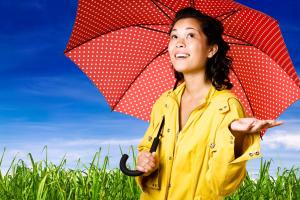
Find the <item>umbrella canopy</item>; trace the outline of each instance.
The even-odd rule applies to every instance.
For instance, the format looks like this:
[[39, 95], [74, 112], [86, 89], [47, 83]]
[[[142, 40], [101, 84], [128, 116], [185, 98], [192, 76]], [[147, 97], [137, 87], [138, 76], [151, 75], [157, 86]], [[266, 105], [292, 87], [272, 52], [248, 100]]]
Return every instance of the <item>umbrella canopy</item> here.
[[182, 8], [191, 6], [206, 14], [216, 18], [223, 22], [224, 30], [223, 38], [230, 44], [229, 56], [233, 59], [233, 69], [229, 76], [234, 86], [232, 90], [239, 98], [245, 107], [248, 115], [263, 119], [275, 119], [288, 107], [300, 98], [300, 82], [288, 53], [277, 21], [262, 13], [230, 0], [184, 0], [180, 1], [168, 0], [137, 0], [133, 1], [121, 0], [79, 0], [76, 19], [71, 37], [65, 51], [65, 55], [71, 59], [89, 78], [104, 96], [112, 110], [128, 114], [144, 120], [149, 120], [151, 108], [156, 99], [165, 91], [173, 87], [175, 79], [167, 49], [169, 38], [168, 31], [176, 12]]

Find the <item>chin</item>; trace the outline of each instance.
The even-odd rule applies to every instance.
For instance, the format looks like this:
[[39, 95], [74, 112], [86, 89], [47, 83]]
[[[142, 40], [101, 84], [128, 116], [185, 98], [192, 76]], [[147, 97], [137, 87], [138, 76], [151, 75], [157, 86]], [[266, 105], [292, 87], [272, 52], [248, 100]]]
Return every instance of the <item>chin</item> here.
[[185, 65], [185, 66], [180, 65], [174, 66], [176, 65], [173, 65], [174, 69], [178, 72], [183, 73], [189, 73], [194, 70], [191, 69], [191, 67], [189, 67]]
[[189, 71], [190, 70], [179, 68], [174, 68], [177, 72], [184, 73], [188, 73]]
[[189, 68], [187, 65], [173, 64], [173, 67], [176, 71], [181, 72], [187, 71]]

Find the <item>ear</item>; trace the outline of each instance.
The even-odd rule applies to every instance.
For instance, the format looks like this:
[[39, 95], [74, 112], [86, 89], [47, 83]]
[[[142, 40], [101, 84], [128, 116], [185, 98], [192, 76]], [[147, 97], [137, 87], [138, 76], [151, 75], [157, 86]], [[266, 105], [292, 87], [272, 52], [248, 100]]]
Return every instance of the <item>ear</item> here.
[[208, 57], [208, 58], [212, 58], [218, 50], [218, 46], [219, 45], [215, 44], [211, 46], [209, 50]]

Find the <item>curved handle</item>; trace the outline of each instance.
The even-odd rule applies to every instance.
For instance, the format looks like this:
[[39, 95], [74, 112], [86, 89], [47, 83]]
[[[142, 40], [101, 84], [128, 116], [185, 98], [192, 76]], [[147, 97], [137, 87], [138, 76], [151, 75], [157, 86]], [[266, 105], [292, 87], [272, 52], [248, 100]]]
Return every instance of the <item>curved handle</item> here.
[[144, 174], [145, 173], [138, 170], [131, 170], [127, 168], [126, 164], [128, 157], [128, 155], [127, 154], [123, 154], [120, 161], [120, 169], [125, 175], [132, 176], [140, 176]]
[[[120, 169], [125, 175], [132, 176], [140, 176], [144, 174], [145, 173], [138, 170], [132, 170], [128, 169], [126, 163], [128, 159], [129, 156], [127, 154], [123, 154], [120, 161]], [[157, 136], [154, 139], [150, 149], [150, 153], [155, 152], [158, 146], [159, 142], [159, 136], [162, 129], [164, 125], [164, 118], [163, 116], [162, 122], [159, 129]]]

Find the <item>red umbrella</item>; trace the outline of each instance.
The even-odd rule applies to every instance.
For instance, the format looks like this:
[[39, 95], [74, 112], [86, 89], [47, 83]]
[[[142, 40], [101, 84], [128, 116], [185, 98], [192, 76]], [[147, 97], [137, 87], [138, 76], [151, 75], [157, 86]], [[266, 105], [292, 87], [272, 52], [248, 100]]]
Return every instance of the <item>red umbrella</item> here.
[[165, 91], [173, 87], [175, 80], [167, 52], [167, 48], [169, 39], [168, 30], [176, 11], [184, 7], [192, 6], [201, 11], [222, 21], [225, 31], [223, 37], [230, 45], [229, 56], [233, 58], [233, 69], [230, 75], [231, 82], [235, 85], [233, 90], [243, 103], [249, 116], [254, 116], [260, 119], [275, 119], [288, 107], [300, 98], [300, 83], [285, 45], [280, 29], [276, 20], [262, 13], [230, 0], [184, 0], [180, 1], [168, 0], [137, 0], [133, 1], [121, 0], [79, 0], [76, 19], [72, 34], [66, 49], [65, 54], [85, 73], [104, 96], [112, 110], [128, 114], [144, 120], [149, 120], [151, 108], [156, 99]]

